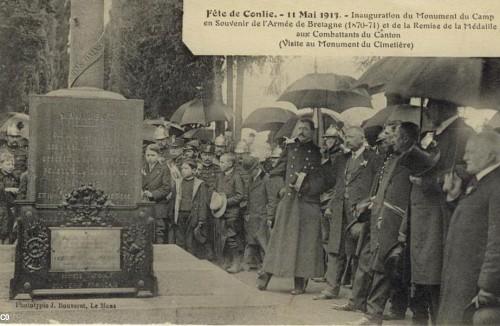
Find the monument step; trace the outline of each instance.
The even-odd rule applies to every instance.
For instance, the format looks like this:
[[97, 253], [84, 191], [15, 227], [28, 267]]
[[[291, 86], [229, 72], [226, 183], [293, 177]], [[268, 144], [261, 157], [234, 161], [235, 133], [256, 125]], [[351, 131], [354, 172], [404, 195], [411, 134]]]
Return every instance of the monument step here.
[[18, 323], [94, 323], [135, 324], [165, 323], [184, 324], [266, 324], [277, 323], [278, 311], [283, 304], [282, 300], [272, 301], [259, 296], [251, 297], [241, 294], [237, 296], [181, 296], [159, 297], [147, 299], [110, 299], [106, 298], [96, 299], [61, 300], [13, 301], [0, 300], [3, 313], [10, 313], [10, 320]]
[[224, 295], [231, 295], [243, 291], [250, 291], [249, 287], [215, 265], [205, 260], [200, 260], [175, 245], [154, 245], [154, 273], [158, 282], [159, 296], [178, 296]]
[[7, 245], [3, 244], [5, 245], [0, 245], [0, 264], [14, 262], [15, 256], [15, 245]]

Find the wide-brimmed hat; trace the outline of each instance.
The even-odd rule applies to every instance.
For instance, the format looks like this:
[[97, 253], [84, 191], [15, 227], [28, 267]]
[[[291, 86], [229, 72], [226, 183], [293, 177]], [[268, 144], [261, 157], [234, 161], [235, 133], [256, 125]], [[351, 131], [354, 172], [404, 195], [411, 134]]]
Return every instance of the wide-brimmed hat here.
[[211, 197], [210, 204], [210, 208], [214, 217], [216, 218], [220, 218], [225, 212], [227, 207], [227, 199], [226, 194], [223, 193], [213, 192]]

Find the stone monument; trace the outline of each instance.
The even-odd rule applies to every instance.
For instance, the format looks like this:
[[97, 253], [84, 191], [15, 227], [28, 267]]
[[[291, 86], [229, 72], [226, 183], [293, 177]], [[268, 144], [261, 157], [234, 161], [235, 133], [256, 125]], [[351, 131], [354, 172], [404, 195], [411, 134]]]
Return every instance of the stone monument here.
[[21, 215], [19, 223], [14, 275], [10, 284], [10, 298], [15, 299], [28, 299], [35, 297], [70, 295], [104, 295], [125, 294], [142, 297], [153, 296], [156, 292], [156, 279], [153, 274], [153, 247], [154, 221], [151, 217], [152, 204], [141, 202], [141, 184], [143, 100], [126, 100], [121, 94], [103, 91], [103, 0], [71, 0], [69, 88], [30, 98], [30, 142], [28, 166], [29, 180], [26, 200], [19, 201]]

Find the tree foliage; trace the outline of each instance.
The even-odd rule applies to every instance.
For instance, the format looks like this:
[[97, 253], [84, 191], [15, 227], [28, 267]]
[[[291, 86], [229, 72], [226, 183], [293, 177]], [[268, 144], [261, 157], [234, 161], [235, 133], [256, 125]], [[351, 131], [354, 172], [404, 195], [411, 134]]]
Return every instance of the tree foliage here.
[[15, 111], [26, 111], [28, 104], [28, 94], [42, 94], [64, 85], [67, 79], [67, 68], [66, 39], [61, 36], [67, 34], [67, 26], [69, 12], [64, 0], [0, 0], [0, 112]]
[[109, 55], [113, 58], [111, 65], [120, 64], [116, 69], [110, 68], [109, 89], [117, 90], [128, 98], [139, 98], [145, 100], [146, 116], [153, 117], [159, 115], [169, 117], [182, 104], [194, 98], [197, 94], [196, 87], [203, 87], [206, 97], [211, 97], [214, 77], [213, 73], [215, 65], [212, 57], [200, 56], [194, 56], [187, 48], [182, 41], [182, 0], [176, 0], [167, 1], [161, 0], [114, 0], [120, 3], [113, 8], [111, 15], [109, 37], [113, 46]]

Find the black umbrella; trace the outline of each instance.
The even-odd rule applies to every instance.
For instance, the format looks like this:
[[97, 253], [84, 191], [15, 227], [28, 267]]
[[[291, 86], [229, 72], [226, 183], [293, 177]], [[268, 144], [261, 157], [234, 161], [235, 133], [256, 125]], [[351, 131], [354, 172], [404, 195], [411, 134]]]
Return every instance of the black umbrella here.
[[250, 128], [260, 132], [260, 131], [271, 130], [277, 130], [287, 121], [291, 118], [296, 116], [296, 113], [279, 107], [262, 107], [254, 111], [247, 117], [243, 123], [242, 128]]
[[449, 101], [462, 106], [471, 106], [477, 108], [486, 108], [499, 109], [500, 103], [500, 58], [451, 58], [447, 57], [441, 58], [425, 58], [413, 57], [409, 58], [389, 57], [380, 60], [370, 67], [361, 77], [356, 84], [357, 87], [363, 86], [373, 92], [383, 90], [387, 93], [394, 93], [406, 97], [418, 97]]
[[292, 103], [298, 108], [328, 108], [340, 113], [345, 110], [352, 107], [371, 107], [371, 99], [368, 93], [365, 89], [353, 89], [356, 80], [352, 77], [330, 73], [312, 73], [304, 76], [291, 84], [278, 99], [278, 101], [287, 101]]

